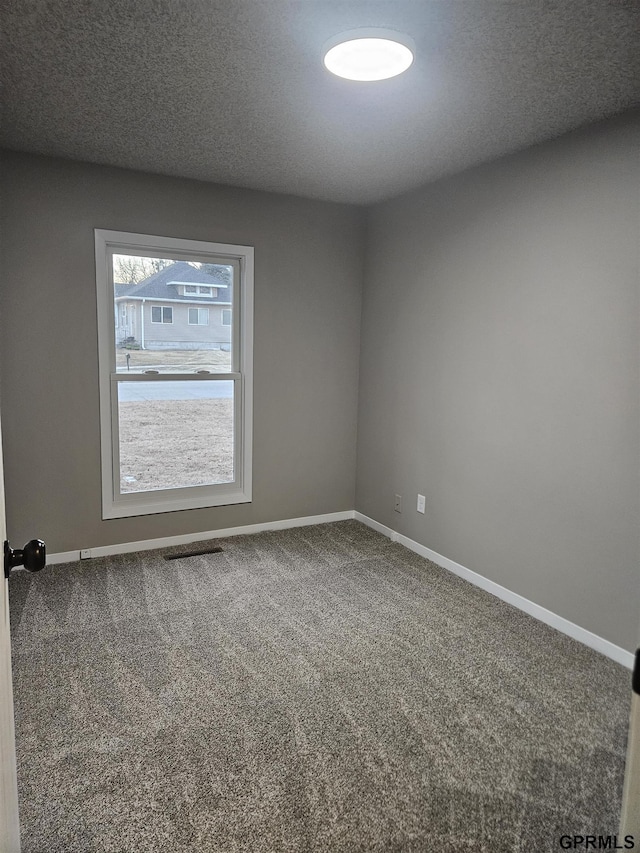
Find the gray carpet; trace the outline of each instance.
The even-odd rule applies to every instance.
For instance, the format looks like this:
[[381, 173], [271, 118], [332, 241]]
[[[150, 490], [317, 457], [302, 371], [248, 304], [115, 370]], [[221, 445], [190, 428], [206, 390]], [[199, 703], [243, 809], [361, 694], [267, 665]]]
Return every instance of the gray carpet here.
[[40, 575], [13, 573], [11, 585], [19, 786], [24, 853], [236, 853], [354, 853], [358, 851], [488, 853], [559, 851], [562, 833], [609, 834], [617, 831], [630, 696], [628, 671], [353, 521], [218, 540], [224, 553], [165, 562], [157, 551], [51, 567]]

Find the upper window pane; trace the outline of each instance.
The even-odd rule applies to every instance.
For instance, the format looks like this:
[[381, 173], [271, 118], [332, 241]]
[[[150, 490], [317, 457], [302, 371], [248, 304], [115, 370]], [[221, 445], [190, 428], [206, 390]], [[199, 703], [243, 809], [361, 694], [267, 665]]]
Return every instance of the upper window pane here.
[[118, 373], [143, 373], [149, 371], [164, 373], [234, 372], [233, 349], [234, 279], [237, 267], [229, 263], [217, 263], [113, 253], [112, 258], [114, 300], [116, 369]]

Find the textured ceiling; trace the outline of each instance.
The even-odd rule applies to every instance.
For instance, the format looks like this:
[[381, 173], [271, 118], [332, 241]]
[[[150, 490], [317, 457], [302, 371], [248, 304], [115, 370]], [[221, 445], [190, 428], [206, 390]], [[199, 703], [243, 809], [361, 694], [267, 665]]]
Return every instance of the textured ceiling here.
[[[493, 0], [369, 0], [363, 3], [333, 0], [4, 0], [2, 4], [2, 101], [0, 144], [6, 147], [167, 174], [345, 202], [370, 203], [623, 110], [640, 102], [640, 2], [620, 0]], [[331, 35], [360, 26], [390, 27], [412, 35], [419, 51], [413, 67], [400, 78], [379, 83], [352, 83], [331, 76], [321, 65], [321, 46]]]

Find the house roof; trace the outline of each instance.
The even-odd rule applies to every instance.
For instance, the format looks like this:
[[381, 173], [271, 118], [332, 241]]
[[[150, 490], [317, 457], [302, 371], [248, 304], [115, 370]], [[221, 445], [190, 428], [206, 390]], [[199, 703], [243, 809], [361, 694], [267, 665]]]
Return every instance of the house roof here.
[[[231, 302], [231, 279], [226, 268], [222, 266], [215, 268], [213, 273], [208, 273], [196, 268], [184, 261], [177, 261], [136, 284], [115, 284], [115, 299], [129, 298], [134, 300], [143, 298], [163, 300], [180, 301], [203, 305], [221, 303], [227, 304]], [[186, 295], [179, 294], [179, 288], [180, 284], [210, 286], [218, 288], [217, 295], [213, 297]]]

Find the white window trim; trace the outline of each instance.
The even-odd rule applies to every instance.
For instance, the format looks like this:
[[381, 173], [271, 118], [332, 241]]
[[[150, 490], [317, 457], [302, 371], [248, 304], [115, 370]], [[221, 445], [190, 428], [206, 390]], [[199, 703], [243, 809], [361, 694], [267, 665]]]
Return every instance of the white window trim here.
[[[173, 324], [173, 306], [157, 305], [151, 305], [151, 323], [161, 325], [168, 325]], [[161, 320], [153, 320], [153, 312], [154, 308], [159, 308], [161, 311]], [[171, 311], [171, 320], [165, 321], [164, 317], [164, 313], [165, 307]]]
[[[175, 285], [181, 289], [183, 295], [202, 296], [208, 296], [215, 298], [211, 292], [212, 290], [227, 289], [228, 285], [224, 284], [206, 285], [200, 285], [196, 283], [188, 283], [177, 281], [169, 281], [168, 284]], [[198, 288], [202, 289], [206, 288], [209, 292], [208, 294], [198, 294]], [[186, 288], [195, 288], [195, 293], [186, 294]]]
[[[95, 229], [96, 274], [98, 329], [102, 481], [102, 518], [108, 519], [250, 502], [252, 497], [253, 336], [253, 301], [254, 251], [253, 247]], [[234, 371], [227, 374], [127, 374], [115, 372], [115, 336], [114, 295], [111, 257], [112, 253], [145, 256], [151, 254], [181, 260], [203, 259], [204, 263], [222, 259], [235, 263], [239, 271], [238, 286], [234, 288], [234, 309], [232, 313], [232, 359]], [[235, 381], [235, 423], [242, 426], [235, 431], [234, 464], [236, 480], [232, 483], [133, 493], [119, 493], [119, 454], [117, 397], [119, 381], [169, 381], [177, 379], [187, 381]]]
[[[182, 298], [178, 299], [166, 298], [162, 298], [162, 304], [170, 303], [175, 304], [197, 306], [202, 306], [202, 299], [207, 297], [200, 297], [196, 297], [192, 299]], [[117, 297], [116, 302], [120, 302], [124, 300], [131, 302], [152, 302], [158, 298], [129, 296], [125, 297]], [[229, 307], [233, 304], [230, 302], [221, 302], [215, 301], [206, 304], [204, 307], [217, 306], [219, 305]]]
[[[220, 321], [222, 326], [232, 326], [233, 318], [233, 312], [228, 308], [223, 308], [221, 312], [221, 319]], [[227, 323], [224, 322], [224, 316], [225, 310], [228, 311], [231, 316], [231, 322]]]
[[[209, 307], [202, 307], [188, 306], [188, 325], [201, 326], [209, 326]], [[192, 323], [190, 319], [189, 319], [191, 311], [197, 311], [198, 320], [196, 323]], [[200, 312], [206, 312], [206, 322], [200, 322]]]

